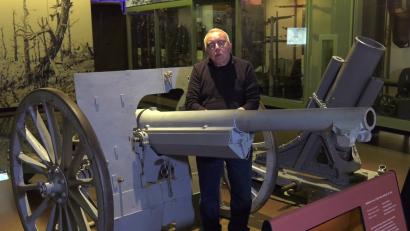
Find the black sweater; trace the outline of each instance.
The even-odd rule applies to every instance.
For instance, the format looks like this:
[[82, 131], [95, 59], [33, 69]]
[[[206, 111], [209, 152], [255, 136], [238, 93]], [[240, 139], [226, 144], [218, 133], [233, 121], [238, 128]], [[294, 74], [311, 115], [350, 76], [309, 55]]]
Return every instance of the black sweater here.
[[252, 66], [248, 61], [232, 56], [228, 64], [222, 67], [216, 67], [209, 58], [207, 58], [194, 65], [190, 79], [186, 99], [186, 110], [199, 110], [208, 109], [212, 110], [219, 109], [235, 109], [242, 107], [247, 110], [253, 110], [258, 109], [260, 97], [259, 88], [256, 79], [255, 73]]

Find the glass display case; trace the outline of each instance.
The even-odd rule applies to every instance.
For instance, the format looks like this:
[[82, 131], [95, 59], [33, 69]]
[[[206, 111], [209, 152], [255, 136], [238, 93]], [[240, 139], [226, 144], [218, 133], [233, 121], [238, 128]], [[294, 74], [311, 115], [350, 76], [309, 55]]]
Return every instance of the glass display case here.
[[[358, 2], [358, 7], [356, 29], [356, 34], [370, 37], [386, 45], [384, 61], [380, 63], [375, 75], [384, 81], [384, 85], [373, 107], [378, 114], [378, 126], [383, 128], [406, 133], [410, 133], [410, 65], [408, 60], [410, 59], [410, 1], [383, 0], [371, 1], [362, 0]], [[407, 4], [402, 3], [407, 2]]]
[[266, 53], [265, 48], [267, 44], [267, 40], [265, 34], [265, 7], [262, 1], [243, 1], [241, 8], [240, 15], [241, 20], [240, 24], [241, 38], [240, 36], [241, 41], [240, 42], [241, 48], [239, 49], [241, 57], [245, 59], [250, 61], [254, 67], [257, 77], [258, 82], [261, 87], [264, 94], [267, 94], [268, 85], [267, 76], [268, 69], [265, 60]]
[[305, 1], [301, 1], [274, 0], [218, 1], [194, 0], [190, 6], [163, 8], [156, 8], [154, 3], [151, 10], [136, 12], [132, 10], [128, 12], [129, 16], [132, 52], [132, 68], [136, 69], [160, 67], [171, 67], [191, 65], [205, 57], [203, 46], [203, 38], [208, 30], [215, 27], [225, 30], [230, 36], [234, 55], [241, 57], [250, 61], [254, 66], [263, 94], [270, 96], [301, 100], [303, 93], [302, 81], [303, 77], [303, 57], [306, 44]]
[[[257, 36], [257, 40], [250, 43], [246, 42], [247, 46], [253, 46], [252, 52], [257, 51], [261, 54], [263, 64], [255, 67], [262, 81], [263, 91], [264, 95], [274, 97], [300, 100], [303, 96], [303, 78], [304, 74], [302, 69], [306, 44], [306, 35], [305, 12], [306, 4], [304, 0], [295, 1], [281, 0], [266, 0], [262, 11], [254, 4], [248, 3], [243, 12], [243, 18], [253, 18], [253, 22], [263, 26], [256, 31], [256, 35], [258, 35], [264, 32], [264, 37]], [[254, 26], [247, 25], [246, 21], [242, 23], [243, 28], [242, 31], [244, 37], [253, 36], [253, 31]], [[262, 22], [260, 15], [265, 15]]]
[[218, 28], [222, 29], [227, 32], [229, 36], [232, 43], [233, 47], [235, 47], [235, 13], [235, 1], [207, 1], [195, 0], [193, 4], [194, 4], [194, 11], [195, 15], [197, 39], [196, 46], [196, 62], [202, 59], [205, 57], [203, 40], [205, 36], [207, 31], [213, 28]]
[[132, 30], [131, 29], [132, 47], [132, 69], [139, 69], [152, 68], [156, 67], [155, 48], [154, 23], [154, 12], [152, 11], [150, 12], [143, 12], [134, 14], [130, 14], [129, 21], [130, 21]]
[[164, 9], [158, 10], [159, 22], [159, 44], [161, 51], [160, 58], [161, 56], [160, 65], [162, 67], [170, 67], [187, 66], [192, 64], [191, 55], [191, 30], [192, 26], [191, 13], [190, 8], [185, 7], [183, 8], [176, 8]]
[[[203, 58], [202, 39], [207, 30], [216, 27], [223, 29], [229, 34], [233, 45], [233, 54], [248, 60], [252, 63], [257, 74], [258, 81], [262, 89], [263, 95], [294, 99], [301, 99], [303, 94], [302, 83], [302, 59], [306, 42], [306, 30], [304, 20], [305, 1], [298, 1], [274, 0], [263, 1], [259, 0], [231, 1], [204, 1], [198, 0], [194, 2], [196, 17], [196, 26], [199, 31], [197, 35], [198, 39], [197, 60]], [[292, 37], [287, 38], [288, 30], [294, 32]], [[297, 40], [301, 35], [303, 39]]]
[[246, 0], [224, 1], [198, 0], [175, 0], [171, 1], [139, 1], [145, 4], [127, 8], [129, 27], [129, 66], [133, 69], [186, 66], [190, 66], [204, 58], [203, 39], [209, 29], [217, 27], [227, 31], [231, 40], [234, 55], [250, 61], [254, 67], [263, 94], [262, 99], [266, 106], [278, 108], [299, 108], [304, 107], [321, 82], [323, 72], [332, 56], [339, 56], [344, 59], [353, 43], [355, 36], [360, 35], [372, 38], [384, 44], [387, 48], [384, 59], [379, 65], [374, 75], [385, 80], [382, 97], [379, 97], [375, 107], [380, 116], [377, 122], [385, 126], [410, 131], [410, 124], [405, 122], [410, 119], [409, 102], [405, 85], [410, 68], [406, 61], [410, 57], [408, 29], [410, 20], [408, 4], [398, 4], [398, 0], [387, 1], [383, 0], [372, 1], [366, 0], [345, 1], [323, 0]]
[[306, 64], [306, 75], [307, 77], [304, 88], [306, 92], [305, 97], [310, 97], [312, 93], [316, 90], [322, 78], [322, 76], [332, 56], [338, 56], [345, 59], [349, 50], [353, 43], [353, 39], [352, 28], [354, 19], [353, 17], [354, 1], [315, 0], [307, 1], [308, 5], [307, 21], [308, 33], [308, 37]]
[[[186, 6], [165, 8], [153, 6], [153, 9], [149, 9], [140, 11], [136, 10], [128, 10], [129, 34], [130, 41], [129, 44], [129, 55], [131, 62], [132, 69], [140, 69], [166, 67], [170, 67], [187, 66], [192, 65], [192, 17], [190, 4]], [[139, 9], [137, 5], [135, 8]]]

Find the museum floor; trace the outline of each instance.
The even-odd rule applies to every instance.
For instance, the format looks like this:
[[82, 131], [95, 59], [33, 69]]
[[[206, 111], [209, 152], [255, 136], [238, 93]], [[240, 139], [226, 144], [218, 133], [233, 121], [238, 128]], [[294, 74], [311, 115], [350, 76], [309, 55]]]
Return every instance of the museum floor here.
[[[378, 145], [370, 144], [359, 144], [358, 147], [359, 153], [363, 164], [362, 168], [377, 171], [378, 165], [383, 164], [387, 165], [388, 169], [392, 169], [395, 170], [400, 188], [402, 187], [410, 164], [410, 154], [402, 151], [407, 149], [408, 151], [409, 141], [405, 140], [403, 136], [385, 132], [380, 132], [379, 137]], [[10, 185], [10, 181], [0, 181], [0, 223], [3, 231], [18, 231], [22, 229], [18, 215], [15, 208], [13, 196]], [[270, 199], [261, 210], [251, 216], [249, 223], [251, 230], [260, 230], [263, 221], [283, 213], [292, 209], [296, 209], [298, 208], [273, 199]], [[227, 219], [222, 219], [223, 230], [227, 230]], [[199, 230], [199, 228], [194, 228], [195, 231]], [[404, 149], [403, 145], [407, 147]]]

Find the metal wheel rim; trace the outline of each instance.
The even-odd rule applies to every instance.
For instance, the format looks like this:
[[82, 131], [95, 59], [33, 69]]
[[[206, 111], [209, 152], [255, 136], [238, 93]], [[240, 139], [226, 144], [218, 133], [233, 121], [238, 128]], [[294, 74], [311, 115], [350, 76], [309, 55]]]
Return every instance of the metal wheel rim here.
[[[262, 132], [264, 142], [253, 143], [252, 148], [253, 148], [252, 167], [253, 181], [257, 178], [262, 179], [262, 185], [258, 188], [252, 187], [251, 191], [252, 195], [252, 202], [251, 213], [255, 212], [262, 208], [272, 193], [275, 186], [278, 172], [277, 165], [277, 148], [275, 144], [273, 135], [270, 131]], [[229, 217], [230, 207], [226, 205], [222, 204], [221, 207], [221, 212], [222, 216]], [[255, 162], [255, 161], [259, 155], [266, 155], [266, 162], [265, 166]], [[225, 167], [223, 181], [227, 186], [230, 191], [230, 187], [226, 169]], [[261, 103], [260, 110], [264, 110], [265, 109]]]
[[[37, 230], [36, 222], [48, 215], [46, 230], [89, 230], [93, 227], [98, 230], [113, 230], [113, 202], [111, 185], [107, 165], [95, 134], [89, 122], [76, 104], [67, 96], [59, 90], [43, 88], [33, 91], [23, 99], [17, 110], [11, 139], [10, 154], [11, 179], [17, 208], [24, 230]], [[27, 183], [23, 180], [28, 168], [43, 179], [35, 183]], [[42, 198], [40, 204], [35, 208], [27, 194], [31, 192], [40, 192]], [[59, 111], [64, 121], [62, 129], [58, 126], [55, 111]], [[78, 135], [78, 144], [73, 151], [73, 134]], [[24, 146], [29, 152], [25, 153]]]

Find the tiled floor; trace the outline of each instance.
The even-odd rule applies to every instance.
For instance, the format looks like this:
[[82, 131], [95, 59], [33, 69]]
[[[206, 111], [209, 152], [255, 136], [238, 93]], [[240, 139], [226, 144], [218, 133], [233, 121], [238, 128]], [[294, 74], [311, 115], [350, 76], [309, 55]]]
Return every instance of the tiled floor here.
[[[399, 186], [402, 186], [410, 164], [410, 154], [402, 152], [404, 136], [381, 132], [379, 136], [379, 147], [371, 144], [359, 144], [358, 149], [362, 160], [363, 168], [375, 171], [377, 170], [379, 165], [382, 164], [386, 165], [390, 169], [395, 170], [397, 175]], [[18, 216], [15, 209], [13, 196], [10, 187], [10, 181], [4, 181], [0, 183], [0, 218], [1, 230], [8, 231], [15, 231], [22, 230]], [[287, 204], [270, 199], [261, 210], [251, 216], [249, 223], [251, 230], [260, 230], [263, 221], [279, 215], [292, 209], [298, 209]], [[223, 230], [227, 230], [227, 225], [228, 221], [226, 219], [222, 219]], [[197, 227], [193, 230], [199, 230]]]

